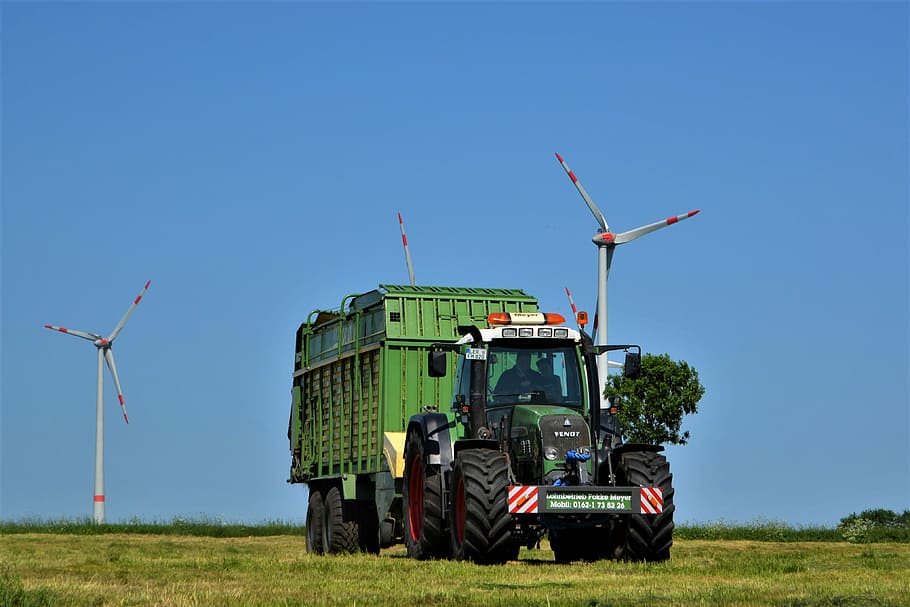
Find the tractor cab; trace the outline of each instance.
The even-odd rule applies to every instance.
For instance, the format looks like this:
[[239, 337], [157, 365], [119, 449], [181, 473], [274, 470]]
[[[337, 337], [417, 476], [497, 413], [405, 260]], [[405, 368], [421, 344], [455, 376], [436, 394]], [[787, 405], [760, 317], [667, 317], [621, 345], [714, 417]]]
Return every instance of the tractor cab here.
[[456, 363], [452, 409], [466, 431], [466, 438], [494, 440], [502, 451], [509, 454], [515, 476], [521, 482], [552, 483], [563, 471], [567, 451], [589, 452], [591, 436], [585, 414], [588, 409], [588, 381], [582, 347], [583, 338], [580, 331], [564, 326], [565, 318], [558, 314], [530, 313], [495, 313], [488, 316], [489, 329], [467, 328], [467, 334], [454, 346], [460, 351]]

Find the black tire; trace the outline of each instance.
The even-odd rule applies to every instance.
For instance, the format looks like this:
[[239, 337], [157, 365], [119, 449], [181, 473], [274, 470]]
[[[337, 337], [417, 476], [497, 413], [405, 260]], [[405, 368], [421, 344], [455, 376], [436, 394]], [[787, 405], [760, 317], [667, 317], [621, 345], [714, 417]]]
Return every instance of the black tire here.
[[513, 525], [508, 509], [509, 470], [506, 456], [496, 451], [481, 449], [467, 449], [460, 452], [455, 461], [452, 484], [451, 533], [452, 555], [459, 560], [469, 560], [482, 564], [500, 564], [517, 558], [520, 545], [512, 533]]
[[662, 490], [663, 504], [661, 515], [633, 514], [618, 523], [611, 538], [616, 557], [628, 561], [642, 561], [657, 562], [669, 560], [674, 526], [673, 517], [675, 509], [673, 501], [674, 493], [669, 464], [664, 456], [659, 453], [647, 451], [623, 453], [619, 459], [617, 467], [618, 484], [642, 487], [654, 487]]
[[430, 465], [424, 442], [420, 433], [413, 429], [408, 435], [405, 450], [405, 464], [402, 489], [403, 533], [409, 557], [421, 560], [436, 558], [444, 558], [449, 556], [449, 543], [444, 531], [444, 507], [442, 485], [442, 475], [438, 467]]
[[308, 553], [320, 555], [324, 553], [323, 539], [325, 534], [325, 527], [324, 505], [321, 493], [317, 490], [310, 488], [307, 513], [306, 518], [306, 548]]
[[336, 554], [355, 552], [359, 549], [359, 528], [356, 521], [346, 520], [341, 493], [337, 487], [332, 487], [325, 496], [324, 509], [325, 520], [323, 540], [323, 548], [325, 553]]

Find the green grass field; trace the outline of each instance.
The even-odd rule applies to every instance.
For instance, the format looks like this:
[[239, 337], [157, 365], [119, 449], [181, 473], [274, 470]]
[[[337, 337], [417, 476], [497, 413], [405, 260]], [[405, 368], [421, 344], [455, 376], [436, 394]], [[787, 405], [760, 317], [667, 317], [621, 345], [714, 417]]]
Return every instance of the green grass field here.
[[910, 605], [910, 544], [902, 542], [854, 543], [835, 541], [801, 541], [789, 536], [780, 541], [732, 539], [676, 539], [670, 562], [659, 564], [631, 564], [608, 561], [557, 566], [545, 542], [541, 550], [522, 550], [519, 561], [488, 567], [449, 561], [419, 562], [407, 559], [402, 546], [383, 551], [380, 556], [360, 555], [321, 557], [306, 555], [299, 528], [274, 525], [267, 533], [242, 535], [242, 527], [227, 533], [164, 529], [125, 533], [115, 528], [100, 532], [90, 525], [66, 530], [21, 527], [0, 529], [0, 605], [163, 605], [172, 606], [323, 605], [417, 605], [476, 606], [529, 605], [552, 606], [713, 605], [871, 606]]

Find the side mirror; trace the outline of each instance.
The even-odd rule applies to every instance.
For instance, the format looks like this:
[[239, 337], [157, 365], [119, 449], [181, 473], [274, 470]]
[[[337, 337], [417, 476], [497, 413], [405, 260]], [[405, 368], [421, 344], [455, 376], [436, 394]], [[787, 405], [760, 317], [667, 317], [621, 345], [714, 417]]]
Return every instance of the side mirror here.
[[641, 373], [641, 356], [640, 352], [627, 352], [625, 356], [623, 376], [630, 379], [635, 379], [639, 377]]
[[428, 353], [428, 373], [430, 377], [436, 378], [445, 376], [447, 371], [447, 359], [445, 351], [430, 350]]

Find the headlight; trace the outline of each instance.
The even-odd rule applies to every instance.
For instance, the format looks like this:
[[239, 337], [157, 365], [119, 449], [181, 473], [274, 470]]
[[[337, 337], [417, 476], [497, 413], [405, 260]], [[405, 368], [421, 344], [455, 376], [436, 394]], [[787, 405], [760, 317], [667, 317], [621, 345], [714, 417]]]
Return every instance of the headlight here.
[[546, 459], [551, 461], [557, 459], [558, 455], [557, 449], [553, 447], [548, 447], [545, 451], [544, 455]]

